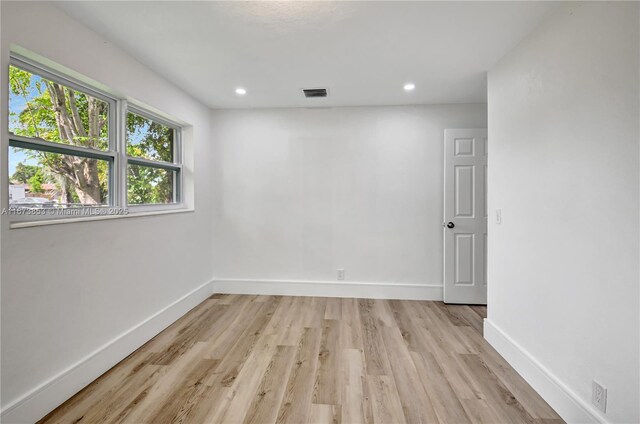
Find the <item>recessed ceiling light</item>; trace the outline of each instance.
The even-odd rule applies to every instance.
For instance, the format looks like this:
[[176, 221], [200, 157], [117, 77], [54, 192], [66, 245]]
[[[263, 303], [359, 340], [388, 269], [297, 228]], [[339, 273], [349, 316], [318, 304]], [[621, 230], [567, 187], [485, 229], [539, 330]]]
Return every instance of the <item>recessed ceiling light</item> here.
[[415, 84], [411, 83], [406, 83], [408, 84], [405, 84], [403, 88], [404, 88], [405, 91], [411, 91], [415, 89]]
[[237, 95], [245, 95], [247, 91], [246, 90], [246, 89], [239, 87], [241, 88], [237, 88], [235, 91]]

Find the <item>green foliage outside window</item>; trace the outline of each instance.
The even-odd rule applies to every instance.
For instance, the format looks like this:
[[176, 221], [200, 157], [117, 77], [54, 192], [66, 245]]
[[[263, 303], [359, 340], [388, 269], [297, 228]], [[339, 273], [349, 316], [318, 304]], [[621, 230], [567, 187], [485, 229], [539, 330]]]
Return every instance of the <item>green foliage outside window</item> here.
[[[131, 157], [137, 157], [156, 161], [173, 162], [174, 148], [174, 130], [164, 125], [133, 113], [127, 113], [127, 155]], [[127, 189], [128, 204], [160, 204], [173, 202], [173, 185], [174, 173], [165, 169], [136, 165], [129, 165], [127, 172], [128, 191]]]

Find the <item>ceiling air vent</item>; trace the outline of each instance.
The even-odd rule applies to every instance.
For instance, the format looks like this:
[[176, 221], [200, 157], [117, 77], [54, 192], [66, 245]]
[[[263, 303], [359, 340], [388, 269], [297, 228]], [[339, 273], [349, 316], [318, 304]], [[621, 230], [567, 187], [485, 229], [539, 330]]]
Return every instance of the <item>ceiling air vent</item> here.
[[328, 94], [327, 89], [323, 88], [313, 88], [311, 89], [302, 89], [303, 92], [306, 98], [323, 98], [327, 97]]

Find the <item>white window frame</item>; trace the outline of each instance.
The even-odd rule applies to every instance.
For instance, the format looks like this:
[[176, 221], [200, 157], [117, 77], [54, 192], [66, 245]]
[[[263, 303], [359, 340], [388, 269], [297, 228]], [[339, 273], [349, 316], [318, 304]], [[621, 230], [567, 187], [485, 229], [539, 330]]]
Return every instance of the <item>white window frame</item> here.
[[[108, 205], [99, 205], [88, 207], [78, 207], [78, 215], [26, 215], [14, 214], [9, 217], [10, 223], [16, 223], [36, 221], [81, 220], [92, 216], [86, 210], [119, 209], [128, 213], [116, 216], [121, 217], [151, 212], [157, 213], [166, 212], [173, 212], [186, 209], [184, 200], [183, 145], [183, 126], [137, 105], [132, 105], [126, 99], [117, 97], [16, 54], [12, 53], [8, 66], [13, 66], [101, 100], [109, 104], [108, 141], [108, 150], [105, 151], [53, 142], [42, 139], [15, 135], [8, 129], [7, 159], [9, 155], [9, 149], [13, 147], [77, 156], [88, 157], [107, 161], [109, 165]], [[166, 162], [126, 156], [126, 120], [128, 111], [171, 128], [174, 132], [173, 149], [173, 162]], [[165, 169], [174, 173], [173, 203], [163, 204], [127, 204], [127, 172], [129, 164], [133, 164]], [[102, 213], [95, 213], [96, 216], [108, 216], [107, 210]], [[9, 195], [8, 190], [4, 195], [8, 206]]]
[[[122, 101], [123, 116], [121, 118], [123, 133], [121, 137], [122, 143], [119, 150], [121, 157], [120, 162], [124, 164], [122, 172], [125, 174], [122, 177], [126, 188], [127, 180], [127, 172], [129, 164], [139, 165], [144, 166], [163, 169], [170, 171], [175, 172], [173, 180], [173, 196], [174, 202], [167, 204], [129, 204], [127, 197], [127, 189], [123, 190], [121, 202], [131, 211], [151, 211], [158, 210], [159, 205], [162, 209], [177, 208], [183, 207], [182, 197], [183, 185], [182, 128], [174, 123], [136, 106], [129, 104], [125, 101]], [[126, 121], [128, 112], [134, 114], [168, 127], [174, 131], [173, 144], [173, 161], [169, 162], [157, 160], [150, 160], [145, 158], [128, 156], [126, 153]]]

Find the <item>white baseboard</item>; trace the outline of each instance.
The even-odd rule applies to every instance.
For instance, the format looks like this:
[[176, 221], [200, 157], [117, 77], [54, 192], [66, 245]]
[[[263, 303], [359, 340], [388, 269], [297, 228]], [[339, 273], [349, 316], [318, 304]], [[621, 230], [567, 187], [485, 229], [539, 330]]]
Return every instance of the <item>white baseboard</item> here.
[[582, 399], [572, 390], [508, 335], [488, 319], [484, 319], [484, 337], [496, 350], [540, 395], [567, 423], [608, 423], [605, 417], [586, 401]]
[[200, 286], [128, 330], [69, 367], [9, 404], [3, 408], [0, 416], [2, 423], [31, 423], [36, 422], [137, 349], [183, 315], [209, 297], [212, 293], [212, 283], [208, 282]]
[[305, 281], [271, 280], [227, 279], [215, 279], [213, 283], [213, 293], [300, 296], [334, 297], [357, 298], [384, 299], [419, 300], [443, 300], [443, 286], [437, 285], [394, 283], [379, 283], [335, 281]]

